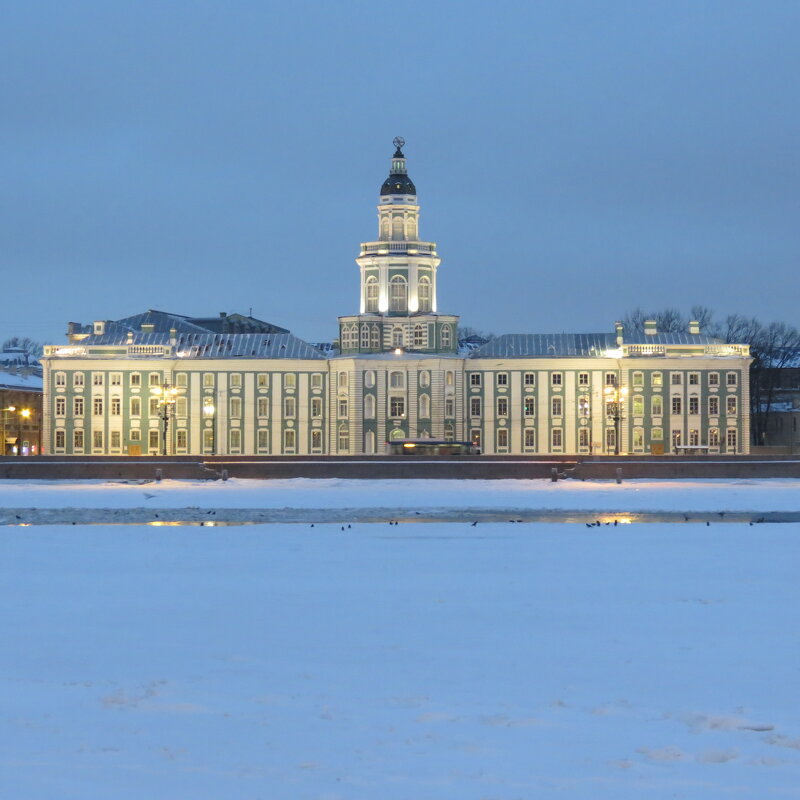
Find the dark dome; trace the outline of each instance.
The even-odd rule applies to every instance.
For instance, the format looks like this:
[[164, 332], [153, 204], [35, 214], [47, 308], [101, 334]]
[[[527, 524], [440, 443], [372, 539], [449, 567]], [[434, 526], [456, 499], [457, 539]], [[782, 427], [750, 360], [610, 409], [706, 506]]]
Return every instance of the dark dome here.
[[416, 190], [413, 183], [407, 174], [399, 173], [392, 173], [384, 182], [381, 188], [380, 195], [416, 195]]

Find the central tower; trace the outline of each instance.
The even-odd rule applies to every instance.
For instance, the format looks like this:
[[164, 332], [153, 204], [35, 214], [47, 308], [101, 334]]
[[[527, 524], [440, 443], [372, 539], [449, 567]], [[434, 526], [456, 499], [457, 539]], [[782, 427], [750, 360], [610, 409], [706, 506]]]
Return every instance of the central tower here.
[[378, 236], [376, 240], [362, 243], [357, 261], [360, 271], [360, 313], [356, 316], [339, 317], [341, 353], [377, 353], [401, 348], [408, 351], [435, 353], [454, 353], [457, 348], [457, 316], [438, 314], [437, 295], [437, 271], [440, 263], [434, 242], [419, 240], [419, 208], [415, 186], [408, 175], [405, 156], [402, 150], [405, 141], [398, 136], [393, 142], [396, 149], [392, 157], [389, 175], [381, 187], [378, 208]]

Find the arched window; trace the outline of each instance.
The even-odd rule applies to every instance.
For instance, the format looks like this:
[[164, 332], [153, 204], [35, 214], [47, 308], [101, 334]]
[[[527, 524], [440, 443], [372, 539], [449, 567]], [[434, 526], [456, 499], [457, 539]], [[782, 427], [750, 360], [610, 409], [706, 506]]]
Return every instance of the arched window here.
[[369, 349], [370, 336], [369, 325], [362, 325], [361, 328], [360, 338], [361, 344], [361, 349]]
[[430, 279], [426, 276], [424, 276], [419, 279], [418, 288], [418, 310], [422, 312], [427, 312], [431, 311], [431, 284]]
[[394, 276], [390, 282], [390, 301], [389, 310], [395, 312], [403, 312], [407, 311], [407, 284], [404, 278], [400, 276]]
[[407, 240], [416, 240], [417, 236], [417, 225], [416, 220], [412, 218], [408, 220], [406, 228], [407, 232]]
[[399, 371], [394, 371], [390, 373], [390, 380], [389, 382], [390, 388], [404, 388], [405, 386], [404, 373]]
[[388, 240], [389, 238], [389, 222], [388, 217], [383, 217], [381, 223], [381, 239]]
[[451, 329], [449, 325], [443, 325], [441, 329], [440, 339], [442, 348], [447, 348], [451, 347]]
[[413, 333], [413, 343], [415, 347], [421, 347], [425, 345], [425, 330], [423, 326], [418, 324], [419, 325], [415, 325]]
[[368, 431], [365, 436], [365, 453], [370, 454], [375, 453], [375, 433], [371, 431]]
[[403, 330], [400, 326], [393, 327], [392, 336], [392, 347], [403, 347]]
[[419, 395], [419, 417], [424, 418], [430, 418], [430, 396], [426, 394]]
[[370, 394], [366, 394], [364, 398], [364, 419], [375, 419], [375, 414], [376, 404], [374, 395]]
[[444, 427], [444, 436], [445, 440], [450, 441], [454, 441], [454, 427], [451, 423], [447, 423]]
[[370, 333], [370, 349], [376, 350], [380, 350], [380, 329], [378, 325], [372, 325]]
[[366, 312], [373, 313], [378, 312], [378, 303], [379, 291], [378, 280], [375, 276], [371, 276], [366, 279], [365, 286], [365, 300]]
[[404, 222], [402, 216], [395, 216], [392, 222], [392, 239], [396, 241], [399, 240], [401, 241], [404, 240]]
[[345, 424], [339, 425], [338, 434], [338, 451], [341, 453], [349, 450], [349, 429]]

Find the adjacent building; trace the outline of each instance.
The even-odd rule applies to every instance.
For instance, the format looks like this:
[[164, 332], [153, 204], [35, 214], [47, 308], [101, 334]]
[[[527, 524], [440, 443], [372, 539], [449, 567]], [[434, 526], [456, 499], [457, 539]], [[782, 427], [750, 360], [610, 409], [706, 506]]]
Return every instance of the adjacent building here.
[[389, 175], [379, 191], [377, 238], [361, 244], [357, 262], [359, 273], [358, 313], [339, 317], [339, 338], [332, 349], [309, 344], [282, 328], [246, 316], [192, 317], [152, 310], [121, 320], [99, 320], [89, 327], [70, 322], [67, 344], [46, 346], [44, 359], [45, 449], [52, 454], [364, 454], [384, 452], [389, 440], [422, 438], [473, 441], [487, 454], [667, 453], [674, 452], [746, 453], [749, 447], [748, 345], [728, 344], [701, 334], [695, 322], [683, 333], [663, 334], [649, 322], [643, 334], [630, 336], [618, 322], [612, 331], [586, 334], [504, 334], [477, 346], [459, 344], [458, 316], [439, 311], [439, 258], [435, 242], [420, 239], [420, 208], [415, 186], [408, 174], [402, 139], [396, 139]]

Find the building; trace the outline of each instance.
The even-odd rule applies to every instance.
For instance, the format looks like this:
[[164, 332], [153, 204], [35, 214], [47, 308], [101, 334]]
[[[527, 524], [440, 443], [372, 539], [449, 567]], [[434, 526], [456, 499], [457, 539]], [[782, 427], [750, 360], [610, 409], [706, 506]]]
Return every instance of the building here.
[[412, 438], [472, 440], [486, 453], [537, 454], [701, 452], [744, 453], [749, 451], [748, 345], [727, 344], [702, 334], [694, 322], [685, 333], [660, 334], [650, 322], [642, 335], [628, 336], [618, 322], [613, 331], [590, 334], [508, 334], [483, 342], [458, 343], [458, 316], [439, 311], [438, 270], [440, 263], [435, 242], [420, 239], [420, 207], [414, 184], [409, 177], [401, 139], [396, 139], [389, 176], [380, 188], [377, 238], [362, 244], [356, 262], [360, 273], [359, 313], [339, 317], [339, 339], [334, 348], [316, 347], [273, 325], [239, 315], [204, 318], [150, 311], [121, 320], [101, 320], [88, 327], [70, 322], [67, 345], [47, 345], [44, 358], [46, 452], [69, 454], [355, 454], [383, 452], [389, 440]]
[[25, 350], [21, 348], [7, 348], [0, 352], [0, 439], [3, 443], [2, 455], [35, 455], [41, 452], [42, 420], [42, 369], [38, 361]]

